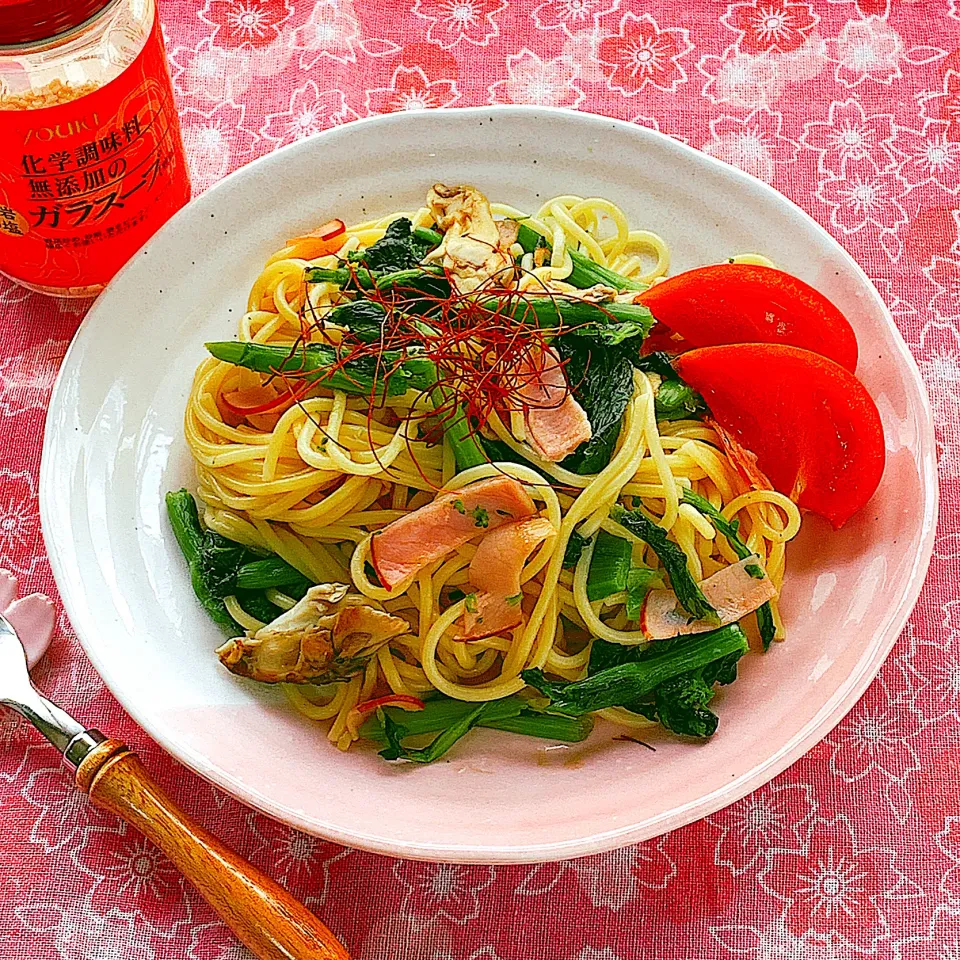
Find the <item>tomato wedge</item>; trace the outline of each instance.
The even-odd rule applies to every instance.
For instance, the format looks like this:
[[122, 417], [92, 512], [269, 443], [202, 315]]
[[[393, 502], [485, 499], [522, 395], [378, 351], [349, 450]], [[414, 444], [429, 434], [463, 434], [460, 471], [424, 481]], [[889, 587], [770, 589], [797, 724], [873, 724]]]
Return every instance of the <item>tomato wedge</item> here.
[[315, 259], [321, 256], [336, 253], [341, 247], [345, 240], [346, 227], [343, 221], [339, 219], [334, 219], [325, 223], [310, 233], [286, 240], [288, 246], [294, 247], [289, 256], [304, 259]]
[[804, 282], [779, 270], [763, 266], [728, 263], [694, 269], [667, 279], [639, 295], [635, 300], [648, 306], [658, 322], [683, 339], [679, 344], [661, 336], [657, 346], [670, 352], [679, 353], [686, 349], [736, 343], [781, 343], [803, 348], [829, 358], [852, 372], [856, 369], [858, 349], [855, 333], [844, 315], [824, 296]]
[[838, 529], [871, 498], [879, 483], [885, 464], [885, 447], [881, 422], [875, 403], [857, 378], [838, 363], [812, 352], [789, 345], [760, 343], [725, 345], [692, 350], [676, 358], [673, 365], [684, 380], [700, 392], [716, 420], [741, 444], [757, 456], [757, 466], [776, 488], [805, 508], [826, 518]]

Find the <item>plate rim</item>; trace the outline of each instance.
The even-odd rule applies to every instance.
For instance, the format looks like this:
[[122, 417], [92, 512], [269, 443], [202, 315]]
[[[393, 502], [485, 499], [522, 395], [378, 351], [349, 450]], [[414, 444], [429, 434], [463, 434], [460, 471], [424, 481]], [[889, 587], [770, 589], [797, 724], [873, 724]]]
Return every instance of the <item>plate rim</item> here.
[[819, 222], [792, 200], [762, 180], [659, 131], [600, 114], [532, 105], [494, 105], [443, 108], [413, 113], [377, 115], [330, 128], [261, 156], [231, 172], [182, 208], [132, 256], [107, 287], [106, 293], [134, 266], [156, 238], [199, 208], [211, 203], [235, 180], [248, 176], [261, 164], [281, 162], [276, 159], [352, 128], [433, 121], [436, 116], [458, 115], [465, 121], [490, 114], [540, 116], [613, 127], [638, 138], [650, 140], [701, 163], [803, 217], [832, 251], [865, 284], [893, 334], [894, 347], [920, 400], [917, 459], [925, 505], [920, 532], [921, 542], [908, 575], [909, 588], [875, 634], [875, 641], [817, 714], [772, 756], [719, 789], [644, 821], [578, 838], [519, 846], [412, 842], [367, 835], [299, 816], [297, 812], [260, 794], [253, 786], [240, 782], [185, 743], [165, 723], [163, 713], [143, 713], [97, 651], [95, 624], [87, 622], [63, 563], [72, 538], [61, 538], [51, 515], [54, 480], [53, 420], [64, 399], [66, 373], [89, 340], [98, 302], [91, 306], [70, 342], [52, 391], [45, 419], [39, 476], [39, 510], [44, 544], [63, 607], [85, 653], [119, 705], [166, 753], [240, 802], [294, 828], [340, 844], [388, 856], [437, 862], [497, 864], [546, 862], [599, 853], [651, 839], [712, 814], [764, 785], [811, 750], [846, 716], [878, 674], [915, 607], [926, 578], [933, 551], [939, 502], [932, 407], [919, 368], [885, 302], [860, 264]]

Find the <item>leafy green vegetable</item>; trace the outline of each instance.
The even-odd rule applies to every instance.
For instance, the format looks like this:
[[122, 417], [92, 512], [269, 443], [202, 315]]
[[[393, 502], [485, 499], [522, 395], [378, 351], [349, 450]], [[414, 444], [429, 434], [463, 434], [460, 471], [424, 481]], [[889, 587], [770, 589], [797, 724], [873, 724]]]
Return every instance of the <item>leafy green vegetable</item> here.
[[[534, 737], [571, 742], [579, 742], [588, 736], [593, 725], [590, 717], [573, 717], [545, 713], [533, 708], [527, 700], [516, 696], [488, 702], [487, 707], [477, 726], [503, 730]], [[440, 732], [476, 708], [476, 704], [439, 696], [426, 701], [424, 711], [406, 712], [398, 708], [388, 707], [379, 711], [404, 729], [400, 739]], [[373, 716], [364, 723], [359, 732], [363, 738], [381, 743], [387, 742], [381, 716]]]
[[476, 528], [489, 528], [489, 515], [487, 510], [479, 505], [474, 508], [471, 515], [474, 519]]
[[628, 620], [635, 620], [639, 618], [643, 601], [650, 589], [654, 587], [663, 587], [660, 572], [639, 564], [632, 567], [628, 573], [626, 590], [627, 594], [625, 609]]
[[590, 564], [586, 586], [587, 599], [592, 602], [599, 600], [618, 592], [626, 590], [631, 566], [632, 546], [626, 539], [613, 535], [601, 529], [597, 534]]
[[707, 706], [713, 697], [715, 684], [727, 685], [737, 679], [737, 665], [743, 651], [736, 651], [716, 660], [695, 671], [673, 678], [657, 687], [654, 693], [653, 702], [640, 712], [678, 734], [694, 737], [709, 737], [716, 731], [719, 719]]
[[515, 463], [536, 469], [535, 463], [511, 448], [498, 439], [485, 437], [481, 434], [477, 433], [480, 444], [489, 462], [496, 462]]
[[336, 324], [348, 327], [356, 338], [366, 343], [374, 343], [381, 340], [383, 332], [383, 325], [388, 313], [383, 305], [375, 301], [360, 298], [342, 304], [334, 308], [324, 319]]
[[328, 282], [346, 289], [355, 289], [366, 290], [375, 288], [382, 292], [387, 291], [402, 291], [414, 294], [419, 292], [442, 298], [449, 296], [450, 288], [441, 267], [423, 266], [386, 273], [379, 273], [363, 267], [350, 265], [350, 267], [332, 268], [309, 267], [304, 272], [304, 280], [309, 283]]
[[[570, 328], [565, 335], [573, 335], [607, 345], [616, 346], [632, 339], [645, 339], [655, 322], [649, 308], [644, 305], [611, 301], [599, 303], [568, 297], [529, 294], [514, 300], [508, 299], [509, 310], [515, 318], [533, 322], [544, 328], [555, 328], [562, 324]], [[500, 313], [504, 311], [504, 301], [484, 300], [485, 306]]]
[[772, 608], [769, 602], [765, 602], [756, 612], [756, 617], [759, 631], [761, 638], [763, 650], [766, 652], [769, 648], [775, 637], [776, 631], [776, 625], [773, 616]]
[[364, 357], [348, 361], [338, 368], [337, 352], [334, 348], [321, 344], [309, 344], [292, 350], [289, 346], [236, 341], [221, 341], [206, 343], [207, 350], [218, 359], [266, 374], [284, 373], [355, 395], [370, 396], [375, 390], [380, 397], [386, 391], [386, 396], [398, 396], [410, 389], [421, 391], [428, 389], [436, 382], [435, 365], [426, 357], [406, 356], [396, 351], [385, 351], [380, 358]]
[[665, 531], [639, 511], [628, 510], [618, 505], [612, 508], [610, 516], [629, 531], [647, 543], [658, 556], [670, 579], [672, 588], [684, 610], [696, 620], [717, 618], [716, 611], [706, 598], [688, 570], [686, 556], [680, 547], [668, 539]]
[[247, 548], [212, 531], [205, 531], [200, 548], [199, 561], [203, 578], [211, 591], [220, 598], [235, 593], [237, 586], [237, 577], [240, 569], [246, 564], [254, 562], [261, 558]]
[[643, 659], [642, 654], [651, 649], [651, 646], [636, 646], [617, 644], [600, 639], [594, 639], [591, 646], [587, 672], [589, 677], [611, 667]]
[[581, 742], [588, 737], [593, 727], [593, 719], [588, 715], [573, 717], [537, 712], [528, 710], [516, 716], [498, 720], [482, 719], [477, 725], [537, 738], [567, 742]]
[[737, 624], [731, 624], [714, 631], [683, 638], [682, 642], [656, 643], [640, 652], [634, 660], [615, 664], [590, 675], [586, 679], [569, 683], [548, 681], [539, 669], [524, 670], [521, 675], [525, 682], [550, 699], [554, 710], [575, 715], [615, 706], [631, 707], [667, 680], [700, 668], [715, 660], [748, 650], [747, 639]]
[[[752, 551], [739, 536], [739, 524], [735, 521], [727, 520], [718, 509], [705, 498], [686, 487], [683, 492], [682, 499], [711, 521], [717, 531], [725, 537], [738, 558], [742, 560], [752, 555]], [[758, 627], [764, 651], [768, 650], [775, 636], [776, 628], [770, 603], [766, 601], [756, 612]], [[756, 567], [763, 574], [762, 568]]]
[[442, 731], [428, 746], [421, 748], [405, 748], [400, 741], [407, 735], [407, 730], [384, 712], [382, 722], [387, 746], [378, 753], [386, 760], [397, 760], [401, 759], [423, 764], [432, 762], [444, 755], [452, 746], [480, 722], [489, 703], [481, 703]]
[[574, 529], [571, 533], [565, 549], [562, 567], [569, 568], [576, 566], [584, 549], [590, 541], [590, 538], [585, 538]]
[[[737, 662], [746, 650], [739, 648], [696, 669], [683, 673], [664, 681], [648, 693], [634, 701], [623, 705], [674, 732], [685, 736], [708, 737], [716, 730], [718, 718], [706, 707], [713, 697], [713, 684], [730, 684], [737, 678]], [[646, 647], [626, 646], [595, 639], [592, 648], [587, 674], [593, 675], [615, 666], [649, 660], [688, 643], [687, 637], [668, 641], [659, 641]]]
[[223, 602], [224, 596], [235, 596], [242, 609], [255, 618], [265, 623], [273, 621], [282, 610], [267, 598], [265, 590], [282, 586], [287, 593], [299, 598], [312, 586], [312, 582], [278, 556], [263, 557], [245, 547], [201, 526], [196, 502], [189, 492], [184, 489], [166, 495], [166, 502], [172, 529], [188, 563], [195, 593], [206, 611], [219, 626], [232, 637], [243, 633], [243, 627], [232, 618]]
[[443, 239], [443, 233], [426, 227], [415, 227], [413, 231], [414, 236], [421, 242], [431, 248], [439, 246]]
[[635, 364], [636, 368], [643, 372], [656, 374], [665, 380], [679, 378], [672, 365], [672, 360], [669, 354], [661, 351], [656, 351], [638, 358]]
[[663, 380], [655, 393], [655, 412], [658, 421], [688, 419], [698, 419], [705, 413], [707, 409], [700, 396], [693, 388], [677, 379]]
[[565, 373], [572, 393], [586, 414], [591, 426], [592, 438], [561, 462], [561, 466], [581, 475], [597, 473], [609, 463], [618, 439], [625, 410], [633, 395], [634, 390], [632, 362], [629, 357], [616, 350], [590, 343], [582, 338], [565, 335], [557, 338], [552, 344], [565, 364]]
[[[648, 284], [628, 278], [596, 263], [589, 258], [575, 250], [569, 250], [573, 264], [573, 271], [565, 280], [577, 288], [586, 288], [598, 283], [609, 285], [619, 291], [628, 290], [641, 291], [647, 289]], [[539, 233], [520, 221], [517, 240], [526, 252], [532, 252], [539, 246], [548, 245]]]
[[660, 723], [666, 728], [680, 735], [702, 738], [711, 737], [717, 729], [719, 717], [706, 707], [714, 696], [713, 688], [704, 681], [701, 671], [693, 671], [687, 674], [672, 678], [659, 685], [654, 692], [654, 707]]
[[[561, 466], [579, 474], [599, 473], [609, 462], [618, 440], [625, 410], [634, 393], [634, 369], [643, 340], [653, 323], [648, 309], [641, 305], [608, 303], [599, 305], [576, 301], [580, 304], [575, 319], [583, 325], [567, 330], [553, 340], [552, 345], [565, 363], [565, 372], [571, 391], [591, 422], [592, 438], [562, 462]], [[613, 324], [603, 311], [612, 311], [621, 321]], [[604, 318], [600, 321], [589, 319], [597, 315]]]
[[658, 351], [642, 357], [636, 363], [637, 368], [644, 372], [657, 374], [662, 380], [655, 397], [655, 412], [658, 420], [698, 419], [707, 412], [707, 408], [699, 394], [682, 380], [676, 372], [668, 354]]
[[738, 673], [738, 662], [745, 651], [735, 651], [714, 661], [702, 668], [703, 678], [709, 684], [718, 683], [722, 685], [729, 685], [737, 679]]
[[442, 426], [444, 442], [448, 444], [453, 454], [459, 471], [487, 463], [488, 458], [479, 438], [479, 431], [472, 428], [467, 413], [462, 404], [457, 404], [450, 391], [440, 382], [436, 366], [430, 362], [433, 369], [433, 384], [430, 389], [430, 396], [436, 410], [443, 409], [447, 411], [442, 422]]
[[210, 617], [229, 635], [236, 636], [244, 631], [227, 610], [221, 598], [207, 581], [201, 555], [204, 539], [204, 532], [200, 524], [198, 510], [193, 497], [185, 488], [175, 492], [168, 492], [165, 499], [171, 527], [189, 567], [193, 589], [199, 601]]
[[348, 260], [352, 263], [362, 264], [372, 271], [382, 274], [388, 274], [416, 267], [430, 249], [437, 245], [423, 237], [421, 232], [412, 230], [412, 222], [406, 218], [399, 218], [388, 226], [382, 238], [365, 249], [348, 253]]
[[240, 566], [236, 575], [235, 585], [236, 589], [253, 590], [283, 587], [291, 596], [302, 595], [313, 583], [298, 570], [279, 557], [273, 556], [247, 562]]

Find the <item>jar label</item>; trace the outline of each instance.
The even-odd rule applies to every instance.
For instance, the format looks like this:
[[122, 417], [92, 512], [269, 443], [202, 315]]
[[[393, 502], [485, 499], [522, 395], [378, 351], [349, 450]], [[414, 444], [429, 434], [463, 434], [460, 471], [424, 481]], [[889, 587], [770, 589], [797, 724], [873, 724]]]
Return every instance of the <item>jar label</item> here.
[[189, 199], [189, 178], [158, 18], [146, 43], [132, 63], [117, 77], [92, 92], [45, 107], [26, 110], [0, 109], [0, 272], [30, 285], [59, 289], [93, 287], [105, 284], [146, 240]]

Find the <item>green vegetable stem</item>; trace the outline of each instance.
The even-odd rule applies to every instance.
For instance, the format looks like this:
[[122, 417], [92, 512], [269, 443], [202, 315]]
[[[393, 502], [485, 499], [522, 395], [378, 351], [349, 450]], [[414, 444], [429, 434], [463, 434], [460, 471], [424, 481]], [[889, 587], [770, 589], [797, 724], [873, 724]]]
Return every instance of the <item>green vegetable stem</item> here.
[[[485, 711], [476, 725], [482, 727], [502, 730], [539, 738], [569, 742], [580, 742], [588, 736], [592, 728], [592, 719], [588, 717], [572, 717], [541, 712], [531, 708], [529, 701], [519, 697], [509, 697], [487, 703]], [[441, 732], [477, 708], [475, 704], [444, 697], [438, 697], [426, 701], [424, 710], [410, 713], [390, 706], [379, 711], [402, 728], [401, 738], [421, 736]], [[373, 716], [364, 723], [360, 730], [361, 737], [382, 744], [387, 742], [383, 721], [380, 716]]]
[[681, 643], [657, 644], [648, 649], [650, 655], [642, 660], [617, 664], [581, 680], [570, 683], [553, 682], [546, 679], [542, 671], [535, 669], [522, 671], [522, 677], [525, 682], [550, 699], [555, 710], [575, 715], [591, 712], [614, 706], [629, 706], [642, 699], [665, 681], [731, 655], [744, 653], [748, 648], [747, 639], [738, 625], [732, 624], [708, 633], [694, 635]]
[[[628, 278], [596, 263], [577, 251], [568, 248], [573, 264], [573, 270], [565, 280], [577, 288], [586, 288], [599, 283], [610, 286], [619, 291], [631, 290], [642, 291], [648, 289], [648, 284]], [[517, 240], [526, 252], [533, 252], [542, 240], [541, 235], [529, 226], [520, 222]]]
[[626, 590], [631, 566], [632, 544], [624, 538], [612, 535], [601, 529], [598, 533], [591, 557], [586, 586], [587, 599], [592, 602], [599, 600], [618, 592]]
[[165, 499], [170, 523], [176, 539], [187, 562], [195, 594], [208, 615], [227, 633], [233, 636], [242, 633], [242, 629], [227, 611], [222, 599], [211, 586], [204, 567], [203, 558], [204, 532], [200, 524], [198, 510], [193, 497], [186, 489], [175, 492], [168, 492]]
[[338, 357], [333, 348], [323, 344], [308, 344], [292, 349], [288, 346], [236, 341], [218, 341], [205, 344], [210, 354], [218, 359], [266, 374], [286, 374], [351, 394], [369, 396], [376, 391], [379, 397], [401, 395], [411, 388], [420, 391], [430, 388], [436, 382], [436, 370], [432, 362], [425, 357], [407, 356], [395, 351], [385, 351], [380, 358], [364, 357], [348, 361], [336, 368]]

